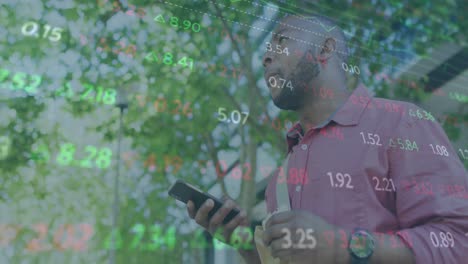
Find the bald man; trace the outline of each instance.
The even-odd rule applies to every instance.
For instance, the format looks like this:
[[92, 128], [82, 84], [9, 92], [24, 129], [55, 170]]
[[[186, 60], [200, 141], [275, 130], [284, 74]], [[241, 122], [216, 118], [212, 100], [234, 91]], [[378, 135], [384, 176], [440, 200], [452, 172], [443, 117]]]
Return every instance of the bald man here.
[[[290, 16], [279, 21], [270, 41], [266, 43], [263, 61], [264, 75], [274, 104], [281, 109], [298, 112], [299, 120], [287, 133], [288, 159], [285, 168], [280, 168], [270, 180], [266, 192], [267, 212], [272, 215], [266, 222], [263, 243], [270, 249], [272, 257], [294, 263], [459, 263], [467, 260], [468, 202], [466, 171], [444, 132], [429, 113], [410, 103], [374, 98], [362, 84], [350, 92], [346, 86], [346, 70], [348, 55], [345, 36], [336, 24], [324, 17], [305, 18]], [[209, 219], [208, 214], [213, 207], [213, 201], [209, 200], [196, 212], [193, 203], [189, 202], [187, 208], [190, 216], [213, 235], [220, 229], [225, 241], [229, 241], [235, 228], [249, 223], [244, 211], [224, 226], [222, 220], [236, 204], [230, 200]], [[277, 184], [286, 184], [289, 211], [279, 211]], [[254, 246], [251, 250], [238, 250], [247, 263], [261, 263], [257, 250]], [[420, 112], [423, 118], [416, 118], [407, 114], [411, 111]], [[315, 91], [326, 90], [326, 97]], [[450, 188], [457, 189], [457, 193], [446, 191]]]

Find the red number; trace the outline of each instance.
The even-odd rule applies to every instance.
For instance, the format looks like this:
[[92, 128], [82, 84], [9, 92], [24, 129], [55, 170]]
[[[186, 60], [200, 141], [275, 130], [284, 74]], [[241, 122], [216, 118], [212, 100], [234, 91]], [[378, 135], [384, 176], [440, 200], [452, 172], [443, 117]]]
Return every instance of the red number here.
[[298, 176], [298, 172], [297, 168], [291, 168], [289, 171], [288, 183], [291, 184], [298, 184], [299, 182]]
[[402, 241], [406, 247], [412, 248], [413, 246], [412, 240], [408, 232], [406, 231], [399, 231], [395, 233], [399, 235], [400, 235], [402, 240]]
[[135, 10], [135, 6], [133, 5], [129, 5], [129, 6], [131, 10], [127, 10], [126, 13], [128, 15], [133, 16], [135, 15], [134, 10]]
[[[226, 162], [223, 160], [219, 160], [216, 166], [216, 169], [217, 177], [221, 178], [224, 177], [224, 173], [226, 172], [227, 168]], [[222, 163], [224, 168], [221, 172], [220, 168], [220, 165]]]
[[[59, 227], [57, 231], [56, 231], [53, 239], [53, 243], [56, 249], [63, 250], [69, 249], [73, 247], [74, 243], [74, 238], [73, 240], [74, 234], [74, 230], [72, 225], [67, 224]], [[63, 243], [63, 236], [65, 228], [66, 228], [67, 232], [66, 240]]]
[[341, 247], [347, 249], [348, 247], [348, 238], [346, 232], [343, 230], [339, 230], [341, 236], [341, 240], [342, 242]]
[[274, 129], [279, 131], [280, 129], [281, 131], [281, 120], [280, 122], [279, 118], [275, 118], [272, 122], [272, 126]]
[[190, 102], [186, 102], [188, 103], [185, 103], [183, 110], [183, 114], [187, 116], [190, 114], [192, 114], [192, 108], [190, 106]]
[[248, 168], [244, 176], [245, 181], [246, 180], [250, 180], [252, 179], [250, 175], [251, 175], [251, 167], [250, 163], [246, 162], [243, 166]]
[[321, 128], [319, 133], [326, 137], [328, 137], [328, 135], [325, 127], [323, 128]]
[[394, 231], [388, 231], [387, 234], [390, 235], [390, 239], [392, 248], [396, 248], [400, 246], [399, 245], [395, 235], [394, 236]]
[[122, 50], [123, 52], [123, 48], [125, 47], [125, 45], [122, 41], [119, 41], [118, 43], [122, 49], [118, 49], [113, 51], [114, 54], [119, 54]]
[[334, 231], [324, 231], [323, 233], [324, 237], [327, 242], [329, 246], [333, 246], [334, 244], [335, 235]]
[[[155, 100], [154, 106], [157, 112], [162, 112], [166, 111], [167, 105], [166, 100], [163, 98], [159, 98]], [[163, 108], [162, 106], [163, 110], [159, 109], [159, 102], [163, 102]]]
[[212, 64], [208, 65], [208, 70], [207, 68], [208, 72], [212, 73], [216, 68], [216, 65]]
[[177, 156], [173, 156], [172, 158], [172, 162], [171, 163], [173, 167], [173, 173], [176, 174], [180, 169], [182, 165], [183, 161], [181, 157]]
[[138, 8], [137, 11], [139, 18], [143, 18], [146, 14], [146, 13], [143, 8]]
[[384, 233], [376, 232], [375, 231], [375, 235], [377, 236], [377, 239], [380, 244], [379, 246], [384, 247], [385, 247], [384, 242], [385, 235]]
[[109, 1], [107, 0], [97, 0], [98, 7], [99, 6], [101, 6], [107, 3]]
[[242, 177], [242, 171], [240, 167], [235, 167], [232, 171], [232, 177], [235, 179], [241, 179]]
[[19, 227], [15, 227], [12, 225], [7, 225], [1, 224], [0, 227], [0, 246], [8, 246], [10, 242], [14, 240], [16, 237], [17, 236]]
[[146, 101], [144, 96], [142, 95], [136, 95], [137, 100], [139, 105], [141, 106], [139, 107], [144, 107], [146, 105]]
[[150, 171], [154, 171], [156, 165], [155, 156], [154, 154], [151, 154], [146, 160], [144, 163], [144, 168], [148, 168]]
[[226, 75], [227, 69], [224, 64], [223, 66], [222, 64], [223, 69], [224, 69], [221, 75], [223, 77], [227, 76]]
[[102, 37], [101, 39], [100, 37], [100, 43], [103, 45], [104, 49], [103, 49], [100, 47], [98, 47], [98, 51], [103, 50], [105, 52], [107, 52], [109, 49], [109, 47], [106, 43], [107, 40], [106, 39]]
[[172, 114], [176, 115], [176, 113], [177, 115], [181, 106], [181, 104], [180, 100], [174, 100], [174, 101], [177, 105], [176, 109], [173, 111], [172, 110]]
[[303, 185], [308, 184], [308, 179], [307, 174], [305, 170], [306, 169], [301, 168], [300, 170], [299, 168], [299, 175], [300, 183], [305, 184]]
[[77, 251], [83, 251], [87, 249], [87, 243], [93, 235], [94, 234], [94, 230], [92, 226], [88, 224], [80, 224], [79, 227], [83, 234], [81, 239], [76, 241], [75, 242], [73, 246], [74, 250]]
[[113, 8], [114, 6], [113, 10], [114, 12], [118, 12], [122, 9], [121, 8], [119, 1], [114, 1], [113, 4]]
[[50, 249], [50, 245], [47, 245], [41, 244], [47, 236], [48, 230], [48, 226], [45, 224], [40, 223], [33, 226], [33, 229], [39, 234], [38, 238], [33, 239], [26, 245], [26, 249], [31, 252], [35, 252], [42, 251], [49, 249]]
[[136, 54], [136, 46], [134, 45], [129, 45], [126, 50], [125, 53], [127, 54], [131, 53], [132, 57], [131, 55], [132, 59]]

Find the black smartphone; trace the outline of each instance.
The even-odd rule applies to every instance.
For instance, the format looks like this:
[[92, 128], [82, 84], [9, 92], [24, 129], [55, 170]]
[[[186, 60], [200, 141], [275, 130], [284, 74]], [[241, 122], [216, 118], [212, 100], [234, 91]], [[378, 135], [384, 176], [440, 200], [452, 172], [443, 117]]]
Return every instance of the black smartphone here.
[[[189, 184], [181, 180], [177, 180], [172, 186], [169, 191], [169, 195], [178, 200], [187, 203], [190, 199], [194, 204], [197, 211], [207, 199], [211, 199], [214, 201], [214, 205], [213, 209], [209, 212], [208, 217], [209, 219], [222, 207], [223, 203], [221, 200], [209, 194], [202, 191], [196, 187]], [[223, 221], [223, 224], [226, 224], [234, 218], [234, 217], [241, 212], [237, 208], [233, 208], [226, 216]]]

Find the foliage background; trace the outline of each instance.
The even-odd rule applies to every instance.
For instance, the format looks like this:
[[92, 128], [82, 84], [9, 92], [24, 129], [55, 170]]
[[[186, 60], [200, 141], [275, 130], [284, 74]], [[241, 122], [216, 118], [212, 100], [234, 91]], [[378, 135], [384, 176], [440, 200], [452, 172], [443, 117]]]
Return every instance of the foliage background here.
[[[258, 169], [263, 164], [278, 165], [283, 156], [285, 127], [274, 131], [270, 122], [277, 117], [283, 124], [296, 118], [293, 113], [279, 112], [271, 103], [262, 75], [261, 57], [264, 51], [264, 44], [275, 25], [271, 20], [276, 20], [288, 13], [300, 14], [305, 10], [310, 14], [319, 13], [335, 19], [344, 30], [352, 35], [349, 46], [354, 55], [350, 63], [361, 67], [362, 75], [349, 76], [350, 88], [360, 79], [380, 97], [391, 98], [423, 104], [432, 95], [420, 89], [409, 89], [408, 83], [415, 80], [420, 88], [425, 85], [423, 78], [407, 75], [408, 82], [389, 83], [375, 78], [376, 74], [384, 72], [391, 76], [413, 57], [420, 56], [430, 58], [430, 49], [448, 41], [466, 47], [468, 3], [461, 1], [306, 1], [275, 3], [271, 1], [150, 1], [134, 0], [130, 3], [145, 10], [146, 15], [142, 19], [113, 11], [112, 4], [93, 1], [14, 1], [0, 0], [0, 60], [2, 68], [42, 75], [44, 80], [37, 95], [7, 91], [6, 85], [0, 86], [0, 134], [9, 137], [12, 143], [8, 156], [0, 162], [0, 224], [18, 224], [23, 227], [14, 240], [0, 244], [0, 262], [5, 263], [106, 263], [110, 255], [103, 245], [110, 232], [117, 159], [117, 141], [120, 111], [113, 107], [54, 96], [55, 92], [69, 80], [82, 90], [82, 83], [113, 87], [129, 100], [129, 107], [123, 117], [122, 153], [131, 153], [137, 158], [129, 163], [122, 162], [121, 171], [118, 221], [126, 246], [135, 236], [129, 231], [137, 222], [147, 226], [156, 224], [167, 230], [172, 226], [176, 226], [177, 238], [176, 247], [171, 250], [146, 251], [122, 249], [116, 251], [116, 263], [181, 263], [188, 258], [194, 263], [203, 263], [203, 250], [189, 247], [196, 229], [185, 214], [182, 207], [167, 196], [168, 187], [178, 178], [209, 189], [218, 183], [215, 192], [228, 194], [237, 200], [243, 208], [253, 208], [255, 203], [255, 181], [229, 180], [216, 172], [213, 165], [224, 159], [228, 165], [249, 163], [254, 170], [256, 182], [262, 179]], [[24, 252], [25, 244], [37, 235], [32, 226], [44, 222], [50, 230], [46, 241], [52, 241], [53, 231], [63, 224], [87, 223], [94, 226], [95, 233], [85, 253], [53, 250], [33, 254]], [[114, 161], [109, 170], [85, 169], [59, 166], [55, 163], [32, 160], [31, 155], [41, 144], [49, 147], [52, 158], [64, 142], [71, 142], [78, 147], [88, 145], [114, 149]], [[65, 28], [60, 44], [21, 35], [21, 26], [28, 21], [38, 21]], [[106, 36], [114, 46], [122, 39], [137, 46], [137, 55], [134, 59], [121, 55], [98, 52], [96, 40], [81, 46], [80, 34], [95, 40]], [[439, 119], [456, 149], [468, 147], [456, 142], [462, 142], [468, 116], [465, 101], [454, 114], [465, 123], [447, 124], [440, 117], [443, 113], [433, 113]], [[145, 61], [144, 57], [150, 52], [161, 54], [166, 52], [195, 59], [194, 71]], [[197, 34], [157, 23], [152, 19], [160, 14], [167, 18], [172, 16], [200, 23], [203, 29]], [[245, 126], [221, 123], [217, 119], [218, 107], [249, 111], [249, 118]], [[172, 114], [170, 103], [176, 100], [191, 103], [192, 115]], [[170, 166], [166, 170], [165, 155], [180, 157], [182, 167]], [[153, 102], [164, 96], [170, 107], [165, 111], [157, 112]], [[156, 170], [144, 166], [146, 158], [152, 154], [156, 157]], [[223, 72], [223, 66], [240, 71], [233, 77], [232, 71]], [[0, 241], [7, 241], [5, 234], [0, 233]], [[466, 87], [462, 87], [459, 93], [466, 94]], [[149, 243], [150, 237], [145, 234], [144, 241]], [[446, 104], [455, 103], [447, 99]]]

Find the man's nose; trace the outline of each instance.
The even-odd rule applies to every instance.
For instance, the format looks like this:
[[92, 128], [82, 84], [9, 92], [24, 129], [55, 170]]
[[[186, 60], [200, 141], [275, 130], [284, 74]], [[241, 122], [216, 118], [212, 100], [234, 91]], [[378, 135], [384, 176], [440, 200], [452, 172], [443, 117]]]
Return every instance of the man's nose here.
[[267, 66], [272, 63], [272, 59], [271, 54], [270, 52], [266, 52], [264, 56], [263, 55], [262, 63], [264, 67], [268, 67]]

